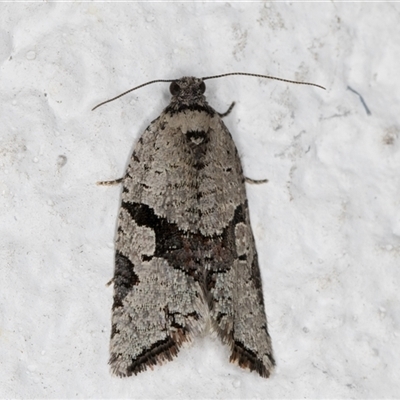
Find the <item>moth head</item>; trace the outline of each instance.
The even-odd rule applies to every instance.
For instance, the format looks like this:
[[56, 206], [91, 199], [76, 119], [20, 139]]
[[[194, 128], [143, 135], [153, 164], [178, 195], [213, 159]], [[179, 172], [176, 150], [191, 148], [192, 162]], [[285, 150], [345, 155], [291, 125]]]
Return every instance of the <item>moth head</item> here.
[[172, 95], [174, 100], [178, 100], [179, 102], [188, 103], [198, 102], [200, 100], [204, 100], [204, 96], [206, 86], [203, 80], [198, 78], [192, 77], [184, 77], [177, 80], [172, 81], [170, 85], [170, 92]]

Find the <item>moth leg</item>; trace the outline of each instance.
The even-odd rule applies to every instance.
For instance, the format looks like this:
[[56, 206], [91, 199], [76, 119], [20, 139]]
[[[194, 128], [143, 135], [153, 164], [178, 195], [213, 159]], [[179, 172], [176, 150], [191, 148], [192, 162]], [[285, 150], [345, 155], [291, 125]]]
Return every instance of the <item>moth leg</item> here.
[[228, 109], [225, 113], [218, 113], [218, 115], [222, 118], [228, 115], [229, 115], [233, 108], [235, 104], [235, 102], [232, 102], [232, 103]]
[[116, 185], [122, 183], [124, 181], [125, 177], [123, 177], [118, 179], [110, 181], [100, 181], [96, 183], [97, 185], [108, 186]]
[[268, 179], [256, 180], [246, 177], [245, 178], [245, 182], [251, 184], [260, 184], [267, 183], [268, 181]]

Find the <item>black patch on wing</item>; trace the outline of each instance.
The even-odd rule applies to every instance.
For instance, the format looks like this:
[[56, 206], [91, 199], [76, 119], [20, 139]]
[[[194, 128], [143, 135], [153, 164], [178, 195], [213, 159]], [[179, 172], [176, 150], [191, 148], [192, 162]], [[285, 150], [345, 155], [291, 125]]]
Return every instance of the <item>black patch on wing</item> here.
[[[155, 214], [153, 209], [147, 205], [138, 203], [123, 202], [122, 206], [139, 226], [145, 226], [150, 228], [154, 231], [156, 240], [156, 247], [153, 256], [143, 256], [143, 261], [148, 261], [155, 257], [164, 258], [174, 268], [182, 271], [191, 276], [197, 281], [202, 280], [206, 278], [208, 290], [213, 287], [216, 279], [213, 275], [217, 273], [223, 273], [230, 270], [237, 256], [235, 238], [235, 224], [239, 222], [243, 222], [245, 217], [244, 205], [237, 206], [233, 219], [223, 231], [221, 235], [205, 236], [199, 233], [193, 233], [184, 231], [178, 228], [176, 224], [168, 222], [166, 219]], [[202, 276], [206, 265], [209, 266], [207, 272], [207, 277]]]
[[129, 294], [133, 287], [139, 283], [139, 278], [134, 271], [134, 265], [128, 258], [118, 251], [116, 251], [115, 258], [115, 270], [113, 279], [115, 287], [118, 290], [115, 291], [114, 300], [112, 308], [113, 310], [118, 307], [122, 307], [122, 303], [124, 298]]
[[194, 131], [188, 131], [186, 132], [186, 136], [189, 142], [193, 144], [193, 146], [198, 146], [199, 144], [208, 143], [209, 141], [209, 133], [202, 130], [198, 131], [198, 130]]
[[195, 170], [199, 171], [205, 167], [205, 157], [209, 149], [210, 136], [209, 132], [204, 131], [200, 130], [201, 131], [190, 131], [186, 132], [186, 136], [191, 154], [191, 158], [193, 161], [193, 166]]

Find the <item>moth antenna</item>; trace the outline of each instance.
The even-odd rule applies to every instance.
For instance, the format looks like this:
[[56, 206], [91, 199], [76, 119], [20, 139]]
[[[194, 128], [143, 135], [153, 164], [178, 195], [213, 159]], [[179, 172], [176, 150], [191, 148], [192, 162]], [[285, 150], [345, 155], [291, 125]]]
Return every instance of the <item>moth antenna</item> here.
[[[306, 82], [295, 81], [277, 77], [265, 75], [249, 73], [241, 72], [234, 72], [232, 73], [228, 73], [217, 75], [200, 78], [204, 81], [205, 80], [218, 78], [235, 75], [251, 76], [256, 77], [269, 79], [276, 80], [284, 82], [296, 84], [307, 85], [318, 87], [326, 91], [326, 88], [320, 85], [314, 83]], [[93, 108], [92, 107], [92, 112], [93, 111], [103, 105], [113, 101], [131, 92], [143, 87], [154, 83], [165, 82], [170, 83], [175, 80], [152, 80], [128, 90], [117, 96], [100, 103]]]
[[153, 80], [128, 90], [119, 95], [115, 97], [100, 103], [93, 108], [92, 111], [105, 104], [113, 101], [131, 92], [143, 87], [154, 83], [163, 82], [173, 82], [173, 80]]
[[320, 85], [314, 83], [306, 82], [295, 81], [276, 77], [265, 75], [241, 72], [234, 72], [232, 73], [227, 73], [219, 75], [210, 76], [201, 78], [203, 81], [205, 80], [224, 77], [234, 75], [239, 75], [252, 76], [256, 77], [269, 79], [281, 81], [289, 83], [314, 86], [326, 90], [326, 88]]

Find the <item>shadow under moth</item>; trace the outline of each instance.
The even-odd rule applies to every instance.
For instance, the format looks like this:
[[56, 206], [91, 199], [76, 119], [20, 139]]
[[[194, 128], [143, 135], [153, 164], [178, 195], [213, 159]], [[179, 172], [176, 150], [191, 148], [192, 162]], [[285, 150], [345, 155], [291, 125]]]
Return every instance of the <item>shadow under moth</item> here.
[[115, 246], [114, 299], [112, 309], [112, 322], [109, 363], [114, 374], [121, 377], [139, 373], [174, 358], [184, 342], [190, 342], [196, 336], [211, 330], [231, 349], [230, 361], [250, 371], [256, 371], [263, 377], [269, 376], [275, 364], [264, 306], [262, 284], [254, 239], [250, 224], [244, 177], [238, 153], [231, 136], [221, 118], [232, 110], [233, 104], [225, 114], [220, 114], [210, 107], [205, 98], [205, 80], [230, 75], [249, 75], [295, 83], [317, 85], [260, 75], [241, 73], [232, 73], [202, 78], [186, 77], [175, 80], [160, 80], [148, 82], [100, 104], [96, 108], [133, 90], [155, 82], [170, 82], [171, 101], [158, 118], [151, 123], [139, 139], [123, 177], [103, 184], [122, 183], [122, 195]]

